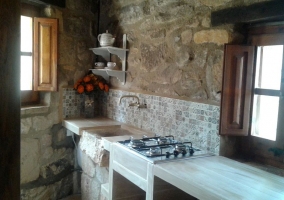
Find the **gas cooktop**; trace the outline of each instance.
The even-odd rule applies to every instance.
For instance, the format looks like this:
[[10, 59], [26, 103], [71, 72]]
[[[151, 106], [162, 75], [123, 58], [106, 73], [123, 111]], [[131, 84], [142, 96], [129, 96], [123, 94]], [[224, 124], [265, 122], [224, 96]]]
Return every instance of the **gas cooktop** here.
[[148, 137], [144, 136], [143, 138], [139, 139], [134, 139], [132, 136], [129, 140], [119, 141], [117, 142], [120, 144], [135, 152], [136, 152], [149, 160], [149, 161], [154, 163], [164, 161], [173, 161], [181, 159], [189, 159], [208, 156], [212, 156], [215, 154], [205, 151], [193, 146], [191, 142], [181, 142], [174, 139], [174, 136], [168, 135], [170, 136], [162, 136]]

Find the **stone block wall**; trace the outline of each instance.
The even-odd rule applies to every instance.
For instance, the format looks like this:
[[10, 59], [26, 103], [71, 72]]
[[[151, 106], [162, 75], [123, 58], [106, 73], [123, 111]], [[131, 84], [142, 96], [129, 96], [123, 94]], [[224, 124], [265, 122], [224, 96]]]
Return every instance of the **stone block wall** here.
[[92, 131], [84, 131], [80, 139], [79, 148], [82, 153], [81, 161], [82, 165], [81, 188], [82, 199], [87, 200], [91, 199], [94, 200], [98, 200], [102, 198], [101, 191], [101, 185], [108, 182], [109, 178], [109, 152], [104, 149], [100, 135], [100, 133], [104, 133], [104, 130], [96, 130]]
[[189, 1], [179, 0], [175, 1], [163, 0], [152, 0], [154, 1], [142, 0], [129, 1], [123, 0], [106, 0], [101, 3], [100, 25], [99, 32], [104, 32], [107, 30], [116, 36], [116, 41], [115, 46], [121, 47], [121, 42], [122, 34], [127, 34], [127, 38], [129, 51], [128, 55], [126, 84], [123, 87], [114, 77], [111, 81], [113, 86], [120, 88], [145, 91], [155, 93], [159, 95], [166, 95], [196, 99], [220, 101], [219, 96], [217, 92], [221, 90], [223, 57], [223, 49], [225, 43], [234, 43], [243, 41], [242, 30], [238, 30], [232, 25], [212, 27], [210, 21], [211, 12], [222, 8], [245, 4], [247, 4], [241, 1], [223, 0], [218, 1], [196, 0]]
[[71, 194], [80, 192], [76, 187], [75, 181], [76, 174], [74, 155], [74, 144], [71, 137], [66, 137], [66, 133], [62, 125], [63, 116], [62, 112], [63, 100], [62, 88], [69, 85], [73, 85], [75, 81], [87, 73], [88, 69], [92, 67], [93, 53], [88, 49], [96, 45], [96, 39], [94, 35], [97, 31], [97, 1], [93, 0], [84, 0], [80, 1], [72, 0], [66, 0], [66, 8], [60, 8], [51, 6], [51, 11], [49, 16], [45, 16], [44, 9], [41, 17], [59, 18], [58, 50], [58, 92], [40, 92], [42, 106], [36, 107], [32, 107], [22, 108], [21, 115], [21, 199], [43, 200], [50, 199], [59, 199]]
[[[242, 26], [226, 25], [214, 27], [211, 26], [211, 12], [230, 7], [243, 6], [268, 0], [155, 0], [106, 0], [101, 2], [100, 9], [100, 23], [99, 32], [102, 33], [107, 30], [116, 37], [115, 46], [122, 47], [122, 35], [127, 34], [128, 49], [129, 49], [127, 64], [126, 84], [122, 85], [114, 78], [111, 79], [112, 85], [119, 88], [151, 92], [160, 95], [167, 95], [179, 97], [187, 97], [193, 99], [211, 100], [219, 102], [220, 98], [217, 92], [221, 90], [222, 82], [223, 54], [224, 44], [227, 43], [239, 44], [244, 42], [244, 35], [245, 31]], [[119, 63], [120, 59], [114, 58], [112, 59]]]
[[74, 158], [73, 151], [74, 145], [71, 137], [66, 137], [65, 131], [60, 122], [58, 115], [58, 106], [48, 106], [36, 108], [30, 108], [22, 109], [21, 114], [21, 192], [21, 199], [57, 199], [66, 196], [72, 192], [73, 186], [73, 180]]

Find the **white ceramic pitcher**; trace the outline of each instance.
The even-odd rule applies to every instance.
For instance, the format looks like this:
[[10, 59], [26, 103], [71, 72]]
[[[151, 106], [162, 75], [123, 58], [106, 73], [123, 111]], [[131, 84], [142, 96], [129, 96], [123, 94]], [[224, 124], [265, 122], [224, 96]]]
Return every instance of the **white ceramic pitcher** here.
[[99, 42], [100, 42], [100, 46], [104, 47], [109, 46], [113, 46], [113, 44], [115, 40], [115, 38], [111, 35], [113, 34], [108, 33], [108, 30], [106, 30], [106, 33], [101, 34], [97, 35], [99, 36], [97, 37]]

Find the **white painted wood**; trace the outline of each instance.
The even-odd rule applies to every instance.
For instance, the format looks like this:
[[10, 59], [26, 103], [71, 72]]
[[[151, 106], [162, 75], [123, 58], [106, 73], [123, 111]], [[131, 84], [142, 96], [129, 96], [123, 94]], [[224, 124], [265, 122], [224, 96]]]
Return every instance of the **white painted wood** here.
[[[113, 144], [113, 166], [116, 170], [120, 169], [126, 173], [130, 173], [133, 175], [139, 176], [140, 177], [144, 180], [147, 180], [147, 167], [148, 163], [142, 158], [139, 156], [138, 156], [124, 147], [118, 144]], [[142, 186], [145, 191], [146, 186]], [[118, 166], [116, 169], [115, 166]], [[127, 175], [127, 174], [125, 175], [126, 177]], [[124, 177], [124, 174], [122, 174], [123, 175]]]
[[[122, 57], [125, 58], [122, 62], [122, 71], [126, 71], [126, 51], [124, 51]], [[123, 34], [123, 49], [126, 49], [127, 41], [127, 39], [126, 34]]]
[[107, 200], [109, 197], [109, 183], [104, 183], [106, 184], [102, 184], [101, 187], [101, 195], [103, 195]]
[[231, 200], [238, 199], [245, 199], [250, 200], [254, 199], [263, 200], [270, 200], [275, 199], [279, 200], [284, 199], [284, 178], [280, 177], [244, 164], [219, 156], [214, 156], [210, 157], [207, 157], [168, 163], [159, 163], [154, 166], [154, 175], [170, 183], [191, 195], [199, 199], [208, 199], [212, 200], [227, 199]]
[[106, 70], [94, 69], [90, 69], [94, 74], [98, 74], [102, 76], [107, 80], [109, 80], [109, 77], [107, 76], [112, 76], [116, 77], [121, 81], [123, 85], [125, 84], [126, 64], [126, 52], [130, 50], [126, 49], [126, 34], [124, 34], [123, 37], [123, 48], [111, 47], [106, 47], [90, 48], [90, 50], [92, 50], [94, 54], [102, 56], [107, 62], [110, 61], [111, 61], [111, 54], [117, 55], [121, 60], [122, 64], [122, 69], [121, 71], [113, 70]]
[[109, 163], [109, 190], [108, 199], [111, 200], [113, 199], [113, 145], [110, 145], [110, 156], [109, 160], [110, 158]]
[[146, 196], [146, 200], [153, 200], [154, 188], [154, 182], [153, 167], [154, 165], [152, 163], [148, 163], [147, 168], [147, 181]]
[[[114, 148], [114, 144], [113, 142], [110, 146], [110, 156], [109, 175], [109, 190], [108, 199], [111, 200], [116, 199], [120, 199], [122, 195], [123, 197], [127, 196], [128, 199], [141, 199], [141, 194], [142, 196], [143, 198], [143, 194], [140, 192], [146, 189], [147, 182], [148, 181], [138, 176], [131, 171], [124, 167], [119, 163], [116, 162], [114, 152], [117, 150]], [[135, 184], [128, 185], [130, 184], [121, 180], [115, 180], [114, 177], [115, 172], [117, 175], [117, 172], [122, 175], [126, 175], [124, 177], [130, 181]], [[139, 191], [135, 188], [134, 187], [132, 191], [132, 186], [130, 185], [135, 185], [142, 189], [143, 190]], [[129, 188], [130, 186], [130, 190], [129, 192]], [[122, 191], [120, 192], [117, 191]]]
[[[147, 180], [142, 177], [138, 175], [134, 172], [131, 170], [130, 170], [119, 163], [115, 161], [113, 163], [113, 167], [112, 169], [116, 171], [123, 176], [140, 188], [145, 191], [146, 191], [147, 187]], [[147, 172], [147, 169], [145, 169], [145, 172]], [[126, 162], [127, 162], [127, 160], [125, 160]], [[128, 159], [128, 163], [129, 161]]]

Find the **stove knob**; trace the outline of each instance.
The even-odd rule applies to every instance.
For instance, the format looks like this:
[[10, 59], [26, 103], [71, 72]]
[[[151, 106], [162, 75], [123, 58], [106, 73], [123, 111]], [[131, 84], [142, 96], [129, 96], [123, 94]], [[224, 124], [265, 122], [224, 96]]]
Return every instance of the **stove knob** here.
[[166, 158], [169, 158], [170, 156], [170, 152], [166, 152]]
[[187, 152], [185, 151], [187, 150], [182, 150], [182, 155], [185, 156]]
[[176, 158], [179, 154], [179, 153], [176, 149], [173, 153]]
[[193, 156], [194, 150], [192, 148], [191, 148], [189, 152], [191, 156], [192, 154]]

